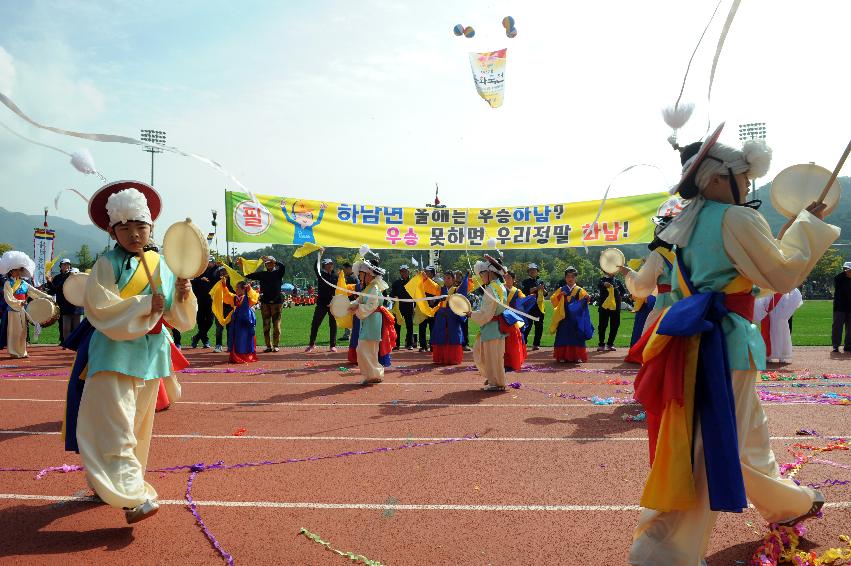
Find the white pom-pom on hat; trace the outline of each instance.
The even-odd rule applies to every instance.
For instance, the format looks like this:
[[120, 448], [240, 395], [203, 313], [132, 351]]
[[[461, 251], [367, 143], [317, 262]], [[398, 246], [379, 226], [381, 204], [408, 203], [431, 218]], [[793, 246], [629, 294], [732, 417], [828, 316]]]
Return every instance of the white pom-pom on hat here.
[[749, 140], [744, 143], [742, 149], [745, 161], [750, 165], [747, 173], [748, 179], [756, 179], [765, 176], [769, 170], [772, 157], [772, 149], [766, 144], [765, 140], [759, 139], [757, 140]]
[[82, 173], [87, 174], [94, 174], [97, 172], [93, 158], [89, 150], [85, 148], [71, 154], [71, 163], [73, 167]]
[[109, 196], [106, 203], [106, 211], [109, 218], [109, 222], [111, 226], [121, 223], [125, 223], [129, 221], [138, 221], [153, 224], [153, 222], [146, 197], [138, 190], [134, 188], [129, 188], [120, 191]]
[[24, 269], [26, 278], [32, 278], [35, 270], [35, 263], [25, 252], [11, 250], [4, 253], [0, 259], [0, 272], [4, 275], [15, 269]]

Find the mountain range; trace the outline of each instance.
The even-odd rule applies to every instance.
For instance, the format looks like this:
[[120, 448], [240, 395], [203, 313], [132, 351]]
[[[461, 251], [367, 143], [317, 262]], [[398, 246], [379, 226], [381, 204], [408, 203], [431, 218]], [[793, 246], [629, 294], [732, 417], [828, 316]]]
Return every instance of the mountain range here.
[[[55, 216], [48, 216], [50, 228], [56, 229], [55, 256], [69, 257], [76, 262], [75, 254], [85, 243], [93, 256], [110, 244], [108, 237], [100, 230], [92, 225], [83, 225], [70, 220]], [[33, 250], [33, 229], [42, 226], [43, 218], [38, 215], [29, 215], [0, 207], [0, 243], [10, 243], [14, 248], [32, 254]], [[842, 233], [837, 243], [851, 243], [851, 177], [839, 177], [843, 198], [829, 218], [830, 222], [841, 227]], [[774, 210], [770, 202], [771, 182], [757, 189], [756, 196], [764, 201], [760, 209], [775, 232], [785, 223], [786, 219]]]

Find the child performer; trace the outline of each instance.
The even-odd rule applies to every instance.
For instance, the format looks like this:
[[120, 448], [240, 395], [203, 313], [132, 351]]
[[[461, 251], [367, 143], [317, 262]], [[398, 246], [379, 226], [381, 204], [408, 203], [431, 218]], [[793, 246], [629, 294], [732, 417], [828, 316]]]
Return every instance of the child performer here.
[[3, 297], [8, 307], [7, 320], [7, 347], [11, 358], [27, 358], [27, 339], [28, 325], [25, 308], [28, 297], [33, 299], [40, 298], [52, 300], [50, 296], [37, 289], [24, 279], [32, 279], [35, 268], [35, 263], [27, 254], [17, 251], [6, 251], [0, 259], [0, 273], [9, 276], [3, 286]]
[[223, 303], [232, 306], [233, 310], [225, 318], [228, 330], [229, 362], [240, 364], [257, 362], [256, 351], [256, 318], [253, 307], [259, 300], [259, 293], [245, 280], [238, 282], [232, 294], [228, 289], [226, 281], [223, 279], [217, 284], [220, 288], [216, 297], [220, 296]]
[[486, 254], [483, 261], [477, 261], [473, 271], [481, 278], [484, 291], [483, 299], [480, 309], [467, 315], [481, 328], [473, 348], [474, 363], [487, 381], [483, 391], [505, 392], [506, 366], [516, 371], [520, 369], [520, 365], [526, 356], [525, 346], [518, 328], [513, 322], [508, 322], [504, 316], [507, 293], [502, 282], [506, 270], [499, 261]]
[[551, 297], [551, 301], [555, 308], [555, 312], [550, 327], [550, 333], [555, 333], [553, 356], [558, 362], [579, 363], [588, 361], [586, 346], [586, 341], [593, 336], [593, 326], [591, 322], [588, 306], [591, 297], [584, 289], [576, 284], [577, 271], [575, 267], [569, 266], [564, 273], [565, 285], [559, 287]]
[[775, 293], [765, 297], [761, 297], [756, 300], [754, 314], [754, 323], [761, 323], [761, 333], [766, 346], [766, 356], [769, 361], [777, 361], [781, 363], [790, 363], [793, 352], [789, 320], [797, 309], [803, 304], [801, 292], [796, 288], [788, 293]]
[[[463, 360], [463, 345], [464, 341], [463, 326], [466, 317], [458, 316], [448, 306], [446, 298], [440, 304], [435, 314], [431, 337], [433, 363], [440, 365], [460, 365]], [[448, 271], [444, 273], [444, 284], [440, 291], [440, 295], [449, 295], [456, 293], [466, 296], [468, 286], [467, 277], [460, 281], [457, 287], [453, 286], [455, 282], [453, 273]]]
[[76, 425], [76, 436], [88, 483], [102, 500], [113, 507], [124, 509], [127, 522], [131, 524], [151, 516], [158, 511], [157, 491], [144, 480], [160, 378], [172, 377], [171, 343], [164, 320], [182, 332], [194, 327], [197, 305], [189, 280], [177, 279], [159, 255], [154, 251], [142, 252], [152, 236], [153, 224], [161, 209], [160, 197], [153, 188], [141, 182], [121, 181], [104, 186], [90, 200], [89, 213], [93, 223], [110, 234], [118, 245], [97, 260], [88, 279], [83, 302], [86, 319], [94, 328], [88, 344], [88, 364]]
[[362, 385], [381, 383], [384, 373], [384, 368], [378, 357], [388, 355], [395, 344], [395, 330], [393, 317], [383, 305], [383, 293], [388, 287], [382, 278], [386, 271], [364, 259], [351, 267], [364, 293], [357, 301], [353, 301], [349, 310], [360, 320], [357, 338], [357, 363], [363, 377]]
[[825, 501], [822, 493], [781, 476], [770, 445], [767, 419], [754, 387], [759, 370], [765, 369], [765, 350], [759, 331], [753, 323], [753, 285], [786, 293], [801, 284], [823, 253], [839, 235], [839, 229], [822, 221], [825, 205], [814, 203], [798, 213], [775, 238], [763, 216], [745, 203], [750, 180], [766, 174], [772, 153], [763, 140], [747, 141], [741, 149], [715, 143], [721, 127], [702, 144], [696, 143], [683, 148], [687, 159], [677, 192], [690, 201], [659, 236], [678, 248], [672, 290], [678, 299], [662, 317], [645, 349], [644, 364], [635, 381], [635, 397], [646, 407], [652, 466], [641, 501], [642, 510], [628, 561], [634, 565], [673, 564], [691, 566], [701, 565], [718, 511], [741, 512], [751, 502], [767, 522], [791, 525], [818, 514]]

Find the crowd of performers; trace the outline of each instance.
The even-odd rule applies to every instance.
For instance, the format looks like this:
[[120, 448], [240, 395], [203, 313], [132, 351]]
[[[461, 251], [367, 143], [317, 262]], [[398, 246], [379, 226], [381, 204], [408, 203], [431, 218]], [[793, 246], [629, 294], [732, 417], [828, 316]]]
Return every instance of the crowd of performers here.
[[[771, 153], [762, 141], [746, 142], [741, 149], [723, 145], [712, 138], [680, 148], [683, 177], [676, 190], [682, 200], [670, 210], [660, 210], [656, 236], [640, 269], [621, 268], [627, 290], [638, 300], [636, 330], [628, 358], [642, 364], [635, 381], [635, 398], [646, 408], [651, 468], [641, 499], [642, 511], [628, 559], [632, 565], [700, 565], [718, 512], [740, 512], [751, 502], [768, 522], [791, 525], [818, 514], [824, 503], [823, 493], [781, 477], [770, 445], [767, 419], [753, 385], [769, 359], [788, 360], [791, 355], [788, 319], [802, 301], [797, 289], [840, 231], [823, 220], [825, 205], [813, 203], [774, 235], [754, 205], [745, 202], [750, 180], [766, 173]], [[76, 350], [63, 429], [66, 449], [80, 452], [89, 485], [103, 502], [124, 510], [129, 524], [153, 515], [158, 508], [156, 491], [144, 478], [156, 405], [163, 389], [173, 399], [181, 394], [174, 374], [188, 363], [173, 343], [169, 329], [186, 332], [195, 325], [200, 304], [209, 300], [216, 322], [229, 328], [228, 345], [232, 362], [255, 361], [254, 307], [258, 304], [271, 321], [280, 316], [280, 304], [262, 301], [262, 293], [279, 291], [282, 271], [271, 258], [259, 280], [260, 294], [243, 280], [231, 288], [225, 274], [211, 262], [204, 286], [174, 276], [157, 251], [146, 251], [161, 204], [158, 194], [143, 182], [118, 182], [103, 187], [90, 201], [90, 216], [117, 244], [98, 259], [87, 279], [82, 307], [86, 317], [65, 336], [64, 346]], [[318, 259], [319, 298], [309, 349], [313, 348], [318, 325], [327, 315], [351, 332], [349, 359], [359, 366], [363, 386], [381, 382], [393, 350], [401, 348], [401, 328], [404, 322], [407, 349], [414, 348], [414, 327], [418, 324], [420, 349], [430, 349], [434, 364], [461, 364], [470, 318], [480, 327], [471, 351], [487, 392], [505, 391], [507, 371], [520, 371], [527, 355], [526, 340], [533, 334], [533, 350], [540, 345], [545, 298], [554, 307], [548, 330], [555, 335], [554, 359], [565, 363], [588, 360], [586, 345], [594, 333], [589, 314], [590, 293], [577, 283], [577, 269], [566, 268], [562, 285], [551, 291], [537, 277], [537, 265], [529, 265], [529, 278], [516, 288], [515, 274], [505, 268], [499, 255], [476, 261], [471, 274], [447, 272], [439, 284], [431, 267], [412, 275], [403, 265], [399, 280], [388, 286], [378, 260], [364, 257], [334, 278], [332, 263]], [[27, 299], [47, 296], [25, 282], [33, 271], [32, 259], [11, 251], [0, 260], [4, 281], [6, 347], [13, 356], [26, 356], [26, 322], [21, 309]], [[611, 276], [599, 284], [599, 350], [610, 350], [619, 321], [617, 315], [625, 289]], [[469, 295], [475, 288], [482, 296], [479, 307], [460, 311], [453, 301]], [[346, 315], [335, 318], [327, 311], [340, 294], [346, 302]], [[267, 343], [276, 350], [280, 334], [264, 325]], [[157, 273], [156, 289], [148, 272]]]

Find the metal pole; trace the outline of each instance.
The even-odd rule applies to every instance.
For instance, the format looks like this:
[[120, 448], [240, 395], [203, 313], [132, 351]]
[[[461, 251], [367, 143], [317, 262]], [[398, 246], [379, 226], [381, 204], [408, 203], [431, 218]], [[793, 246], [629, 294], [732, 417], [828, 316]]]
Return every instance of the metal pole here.
[[154, 151], [151, 151], [151, 186], [154, 186]]

